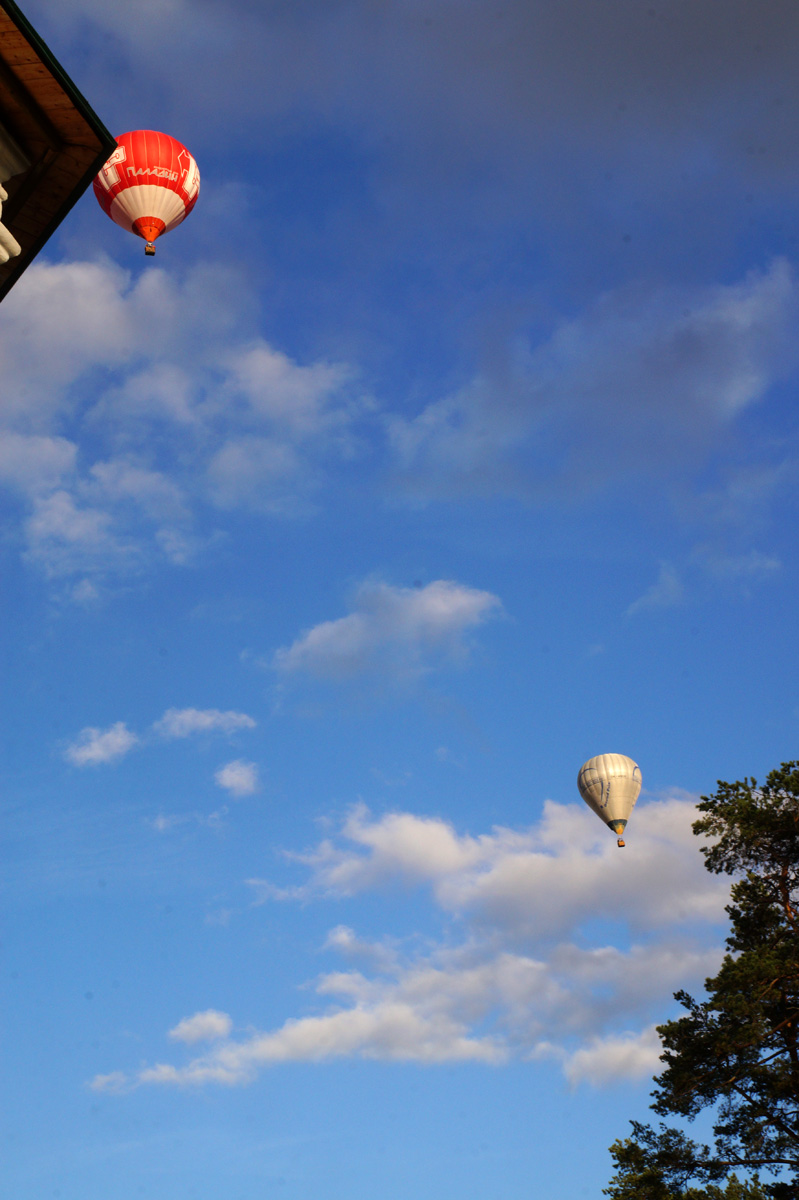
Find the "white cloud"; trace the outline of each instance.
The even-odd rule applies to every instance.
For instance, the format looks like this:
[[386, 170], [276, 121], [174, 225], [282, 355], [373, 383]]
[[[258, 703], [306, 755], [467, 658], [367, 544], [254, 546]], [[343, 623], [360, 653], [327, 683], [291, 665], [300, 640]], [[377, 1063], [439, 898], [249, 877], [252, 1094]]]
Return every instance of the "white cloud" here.
[[33, 264], [5, 307], [0, 346], [3, 362], [2, 414], [4, 421], [17, 423], [24, 432], [37, 432], [66, 402], [72, 407], [76, 401], [65, 393], [88, 367], [125, 364], [140, 341], [135, 321], [145, 315], [140, 310], [143, 288], [129, 291], [129, 276], [109, 262], [54, 264], [40, 260]]
[[254, 794], [258, 789], [259, 785], [258, 769], [255, 763], [238, 759], [231, 761], [217, 770], [214, 777], [217, 785], [238, 797]]
[[655, 1026], [651, 1026], [638, 1033], [623, 1034], [592, 1039], [588, 1045], [577, 1050], [566, 1059], [564, 1070], [567, 1079], [573, 1084], [588, 1082], [595, 1086], [621, 1081], [634, 1080], [654, 1075], [659, 1070], [659, 1060], [662, 1048]]
[[215, 454], [208, 464], [208, 477], [211, 497], [221, 509], [232, 509], [242, 506], [254, 508], [269, 513], [290, 515], [301, 510], [305, 502], [305, 487], [298, 495], [297, 480], [301, 472], [301, 460], [295, 447], [285, 441], [257, 435], [230, 438]]
[[118, 1071], [105, 1074], [97, 1074], [90, 1082], [90, 1087], [94, 1090], [100, 1092], [115, 1093], [119, 1093], [127, 1090], [128, 1084], [128, 1078], [124, 1072]]
[[0, 439], [0, 482], [29, 495], [49, 492], [59, 487], [74, 470], [78, 446], [64, 438], [55, 436], [22, 435], [6, 429]]
[[105, 500], [115, 502], [133, 502], [148, 516], [157, 521], [170, 520], [181, 520], [187, 516], [184, 495], [179, 487], [162, 473], [142, 466], [128, 459], [120, 458], [94, 464], [90, 469], [87, 488]]
[[627, 290], [603, 295], [591, 310], [556, 327], [548, 341], [529, 349], [517, 346], [458, 392], [433, 402], [414, 418], [388, 418], [389, 439], [410, 492], [421, 498], [470, 492], [526, 494], [540, 499], [591, 492], [629, 482], [632, 477], [693, 468], [716, 442], [719, 429], [762, 398], [796, 356], [790, 339], [797, 309], [797, 285], [788, 262], [776, 259], [765, 273], [752, 272], [739, 283], [702, 289], [663, 291]]
[[126, 755], [138, 742], [138, 736], [129, 730], [124, 722], [117, 722], [105, 731], [95, 727], [87, 727], [82, 730], [75, 741], [67, 747], [64, 753], [66, 759], [77, 766], [95, 765], [113, 761]]
[[682, 601], [684, 594], [683, 584], [674, 568], [666, 563], [662, 563], [660, 569], [658, 579], [645, 593], [627, 607], [626, 613], [627, 617], [642, 611], [679, 605]]
[[452, 581], [438, 580], [422, 588], [401, 588], [382, 583], [364, 583], [355, 596], [355, 611], [344, 617], [323, 622], [304, 633], [289, 647], [277, 650], [273, 665], [285, 673], [303, 672], [320, 677], [338, 679], [368, 671], [377, 671], [398, 677], [411, 677], [430, 668], [439, 658], [463, 658], [468, 651], [465, 634], [501, 610], [501, 602], [495, 595]]
[[212, 829], [218, 828], [224, 824], [224, 819], [228, 814], [228, 807], [224, 805], [219, 809], [209, 813], [197, 811], [178, 813], [159, 813], [156, 817], [147, 819], [147, 824], [158, 833], [165, 834], [179, 827], [193, 822]]
[[[366, 1007], [360, 1006], [319, 1016], [288, 1021], [273, 1033], [257, 1033], [243, 1041], [226, 1041], [206, 1055], [191, 1061], [183, 1068], [161, 1063], [126, 1079], [130, 1086], [147, 1084], [200, 1085], [211, 1082], [230, 1085], [251, 1083], [260, 1068], [284, 1062], [319, 1062], [342, 1057], [357, 1057], [387, 1061], [412, 1061], [430, 1064], [455, 1061], [500, 1062], [507, 1058], [504, 1048], [487, 1037], [469, 1037], [466, 1028], [435, 1005], [426, 1006], [388, 999]], [[97, 1076], [91, 1085], [97, 1090], [120, 1090], [119, 1074]], [[105, 1080], [113, 1080], [107, 1089]]]
[[38, 565], [49, 578], [58, 578], [84, 572], [104, 574], [114, 570], [132, 570], [141, 563], [141, 548], [133, 542], [120, 536], [115, 529], [112, 514], [102, 508], [80, 504], [69, 491], [61, 489], [35, 499], [32, 512], [24, 527], [28, 543], [27, 559]]
[[[216, 709], [200, 710], [193, 708], [182, 709], [170, 708], [152, 728], [156, 734], [166, 739], [181, 739], [197, 734], [220, 732], [227, 735], [243, 729], [253, 729], [256, 725], [255, 720], [247, 714], [231, 710], [223, 711]], [[80, 766], [112, 761], [124, 755], [141, 742], [140, 737], [128, 729], [124, 722], [117, 722], [105, 731], [92, 726], [84, 728], [73, 743], [65, 749], [65, 757], [74, 764]], [[255, 765], [236, 760], [216, 774], [227, 772], [223, 786], [234, 792], [258, 781]], [[154, 827], [163, 833], [180, 818], [159, 815], [153, 822]], [[236, 794], [247, 794], [242, 789]]]
[[766, 461], [725, 463], [720, 480], [710, 487], [690, 489], [680, 497], [681, 509], [692, 521], [701, 520], [718, 536], [718, 530], [742, 530], [749, 532], [761, 528], [770, 506], [790, 485], [796, 471], [795, 464], [790, 457], [776, 461], [770, 458]]
[[743, 553], [737, 554], [724, 551], [712, 546], [703, 545], [695, 548], [692, 556], [707, 572], [724, 580], [735, 579], [746, 579], [756, 576], [769, 576], [781, 570], [782, 565], [779, 559], [774, 556], [753, 549]]
[[77, 581], [71, 588], [71, 596], [74, 602], [87, 606], [96, 602], [99, 597], [99, 592], [94, 582], [88, 578], [84, 578]]
[[323, 949], [334, 951], [350, 959], [359, 959], [367, 961], [383, 970], [395, 969], [399, 962], [398, 948], [388, 939], [377, 941], [370, 941], [359, 937], [353, 929], [345, 925], [338, 925], [328, 933]]
[[154, 724], [153, 728], [156, 733], [167, 739], [185, 738], [196, 734], [218, 732], [230, 734], [238, 730], [255, 728], [257, 722], [247, 714], [231, 710], [223, 711], [216, 709], [201, 710], [194, 708], [179, 709], [171, 708], [166, 711], [161, 719]]
[[165, 833], [169, 831], [191, 819], [190, 816], [183, 814], [163, 814], [162, 812], [148, 822], [154, 830], [160, 833]]
[[[294, 515], [308, 510], [308, 500], [332, 462], [351, 457], [358, 443], [352, 428], [368, 409], [355, 393], [352, 369], [332, 361], [300, 364], [251, 334], [251, 322], [238, 320], [251, 299], [244, 281], [225, 269], [203, 266], [192, 270], [181, 283], [156, 267], [136, 280], [109, 262], [54, 264], [39, 259], [6, 302], [0, 344], [4, 386], [0, 406], [0, 482], [17, 489], [29, 507], [23, 521], [28, 560], [54, 579], [81, 573], [99, 579], [142, 570], [158, 558], [184, 564], [215, 534], [209, 502], [220, 511], [242, 506], [276, 515]], [[214, 293], [213, 314], [197, 297]]]
[[180, 1041], [190, 1044], [200, 1041], [211, 1041], [228, 1037], [232, 1028], [232, 1019], [226, 1014], [212, 1008], [195, 1014], [189, 1018], [185, 1018], [169, 1031], [169, 1037], [173, 1040]]
[[108, 393], [97, 402], [93, 414], [96, 421], [113, 419], [114, 415], [124, 418], [126, 426], [155, 422], [194, 427], [194, 431], [201, 429], [202, 415], [196, 378], [187, 367], [173, 362], [156, 361], [134, 369], [118, 388]]
[[482, 860], [480, 841], [465, 835], [460, 837], [450, 825], [437, 818], [420, 817], [409, 813], [389, 813], [375, 822], [365, 805], [357, 805], [345, 820], [341, 833], [343, 841], [354, 844], [357, 850], [326, 840], [309, 854], [293, 856], [313, 870], [311, 888], [340, 895], [351, 895], [397, 879], [413, 882], [436, 880], [465, 871]]
[[318, 363], [308, 367], [299, 366], [261, 340], [243, 348], [229, 360], [230, 378], [227, 386], [233, 393], [246, 400], [253, 420], [279, 430], [287, 431], [297, 441], [325, 434], [349, 421], [348, 410], [337, 403], [341, 391], [352, 373], [340, 364]]

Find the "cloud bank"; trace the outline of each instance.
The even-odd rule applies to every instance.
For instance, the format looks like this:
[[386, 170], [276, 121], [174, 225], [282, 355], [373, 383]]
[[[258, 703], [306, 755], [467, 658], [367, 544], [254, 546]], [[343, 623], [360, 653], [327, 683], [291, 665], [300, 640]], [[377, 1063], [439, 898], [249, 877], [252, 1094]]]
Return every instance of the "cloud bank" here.
[[[732, 284], [667, 288], [641, 284], [613, 289], [536, 340], [522, 330], [505, 330], [477, 373], [452, 392], [431, 399], [414, 413], [402, 402], [393, 411], [369, 398], [352, 363], [294, 361], [255, 332], [244, 315], [248, 294], [240, 278], [217, 267], [195, 268], [180, 282], [154, 267], [137, 281], [108, 262], [56, 264], [36, 262], [5, 303], [0, 342], [5, 387], [0, 409], [0, 481], [17, 499], [20, 537], [27, 561], [79, 599], [88, 600], [112, 578], [141, 574], [160, 562], [184, 567], [209, 548], [234, 509], [280, 520], [311, 514], [320, 491], [339, 474], [358, 469], [360, 485], [385, 490], [414, 504], [470, 496], [515, 496], [538, 502], [570, 503], [644, 479], [668, 489], [698, 473], [738, 423], [796, 363], [797, 288], [788, 262], [780, 259]], [[414, 601], [376, 585], [364, 588], [350, 617], [318, 627], [278, 656], [281, 669], [340, 674], [399, 640], [416, 649], [435, 628], [430, 590]], [[690, 518], [715, 531], [721, 509], [738, 526], [793, 474], [790, 463], [776, 463], [766, 446], [763, 461], [731, 467], [715, 491], [694, 496]], [[210, 290], [217, 298], [215, 323], [195, 297]], [[707, 546], [707, 563], [719, 560], [719, 548]], [[415, 621], [415, 632], [398, 633], [398, 625]]]
[[[599, 1086], [647, 1076], [657, 1068], [659, 1046], [653, 1025], [676, 988], [695, 985], [714, 970], [722, 952], [715, 938], [728, 894], [726, 884], [705, 871], [691, 829], [694, 800], [678, 796], [643, 804], [636, 813], [628, 850], [623, 855], [589, 811], [548, 802], [540, 821], [528, 830], [499, 829], [479, 836], [460, 833], [442, 819], [395, 811], [376, 818], [362, 807], [353, 810], [336, 835], [291, 858], [306, 875], [305, 883], [282, 889], [264, 880], [250, 880], [258, 902], [320, 899], [338, 903], [385, 888], [423, 888], [435, 911], [461, 929], [461, 936], [419, 946], [392, 939], [367, 940], [344, 924], [330, 932], [325, 948], [351, 963], [320, 976], [315, 984], [318, 1011], [290, 1019], [275, 1030], [221, 1038], [211, 1049], [181, 1065], [161, 1063], [128, 1074], [97, 1077], [93, 1086], [106, 1091], [148, 1085], [247, 1084], [265, 1067], [279, 1063], [354, 1057], [425, 1064], [472, 1061], [497, 1066], [512, 1060], [555, 1059], [571, 1084]], [[600, 930], [610, 922], [622, 946], [605, 944]], [[197, 1014], [176, 1028], [204, 1028], [205, 1014]]]
[[[554, 147], [592, 160], [599, 151], [618, 168], [643, 157], [649, 193], [674, 191], [681, 167], [706, 158], [709, 142], [718, 158], [757, 181], [789, 176], [799, 157], [799, 139], [791, 119], [798, 98], [794, 67], [799, 41], [797, 10], [786, 0], [768, 0], [754, 8], [743, 0], [730, 0], [721, 16], [713, 1], [643, 6], [631, 0], [596, 7], [590, 0], [509, 0], [499, 9], [486, 4], [454, 5], [447, 0], [388, 0], [377, 10], [366, 0], [303, 7], [181, 0], [152, 9], [146, 31], [126, 7], [110, 7], [97, 0], [66, 0], [47, 18], [79, 46], [88, 22], [100, 29], [119, 55], [135, 64], [136, 77], [159, 79], [158, 102], [182, 122], [201, 121], [244, 142], [256, 127], [288, 117], [322, 120], [373, 147], [389, 135], [393, 154], [411, 171], [438, 161], [437, 181], [488, 166], [499, 187], [514, 181], [505, 203], [530, 204], [529, 176], [543, 155], [552, 171], [563, 169]], [[87, 65], [101, 76], [96, 85], [111, 93], [113, 58]], [[209, 85], [196, 88], [198, 71]]]
[[797, 361], [791, 332], [797, 316], [797, 289], [793, 271], [785, 260], [777, 260], [764, 272], [753, 272], [738, 283], [707, 288], [657, 289], [636, 286], [607, 293], [582, 315], [557, 325], [548, 339], [536, 345], [522, 342], [498, 355], [498, 361], [454, 394], [433, 401], [414, 417], [389, 417], [387, 431], [399, 465], [401, 485], [422, 499], [502, 492], [544, 499], [629, 485], [631, 479], [695, 469], [705, 459], [715, 440], [742, 412], [762, 399], [771, 385]]
[[[241, 280], [222, 268], [196, 267], [180, 283], [156, 267], [133, 283], [129, 274], [107, 261], [55, 264], [40, 260], [33, 264], [4, 306], [0, 345], [4, 384], [0, 413], [0, 482], [16, 496], [21, 512], [21, 534], [27, 559], [52, 580], [70, 583], [82, 576], [98, 581], [138, 573], [161, 561], [180, 566], [190, 562], [213, 535], [213, 521], [234, 507], [285, 517], [308, 511], [327, 465], [352, 456], [357, 444], [351, 430], [362, 408], [348, 365], [324, 362], [300, 365], [266, 342], [242, 316], [252, 298]], [[214, 318], [195, 297], [214, 293]]]

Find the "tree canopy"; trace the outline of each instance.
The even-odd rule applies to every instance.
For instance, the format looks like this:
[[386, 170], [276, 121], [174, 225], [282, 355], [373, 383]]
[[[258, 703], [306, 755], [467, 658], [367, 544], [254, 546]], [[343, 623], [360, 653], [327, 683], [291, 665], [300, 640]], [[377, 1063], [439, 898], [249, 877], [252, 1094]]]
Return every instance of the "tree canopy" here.
[[690, 1122], [705, 1109], [713, 1113], [713, 1145], [699, 1145], [681, 1130], [661, 1123], [658, 1129], [633, 1121], [632, 1136], [610, 1147], [618, 1171], [604, 1195], [621, 1200], [799, 1200], [799, 762], [788, 762], [770, 773], [762, 786], [753, 778], [731, 783], [719, 781], [716, 793], [701, 800], [694, 833], [708, 839], [701, 849], [708, 871], [734, 876], [728, 913], [731, 925], [726, 953], [716, 976], [705, 981], [706, 999], [696, 1000], [685, 992], [675, 993], [685, 1014], [658, 1027], [663, 1046], [663, 1069], [657, 1079], [651, 1107], [660, 1116], [678, 1116]]

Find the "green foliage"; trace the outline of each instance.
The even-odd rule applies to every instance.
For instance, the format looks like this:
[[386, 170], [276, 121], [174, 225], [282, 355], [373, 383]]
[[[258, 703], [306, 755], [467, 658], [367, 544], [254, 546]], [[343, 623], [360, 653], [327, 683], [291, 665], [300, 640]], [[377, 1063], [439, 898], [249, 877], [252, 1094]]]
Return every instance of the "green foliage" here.
[[[621, 1200], [799, 1200], [799, 762], [790, 762], [771, 772], [761, 787], [753, 778], [731, 784], [719, 781], [717, 793], [702, 799], [693, 832], [710, 840], [702, 848], [708, 870], [733, 875], [727, 952], [716, 977], [706, 980], [707, 999], [699, 1002], [683, 991], [675, 994], [686, 1014], [659, 1027], [665, 1067], [656, 1081], [653, 1108], [660, 1116], [675, 1115], [691, 1121], [706, 1108], [714, 1111], [714, 1147], [697, 1145], [678, 1130], [661, 1125], [657, 1131], [633, 1121], [633, 1136], [610, 1148], [618, 1171], [605, 1195]], [[748, 1184], [727, 1173], [737, 1169], [756, 1173]], [[766, 1171], [771, 1179], [761, 1184], [756, 1172]]]
[[697, 1145], [678, 1130], [661, 1127], [658, 1132], [633, 1120], [633, 1137], [613, 1144], [611, 1151], [618, 1173], [604, 1194], [618, 1200], [766, 1200], [769, 1193], [764, 1190], [756, 1176], [750, 1181], [741, 1182], [734, 1173], [729, 1175], [722, 1186], [711, 1182], [704, 1187], [691, 1185], [691, 1180], [702, 1175], [700, 1164], [710, 1165], [709, 1147]]

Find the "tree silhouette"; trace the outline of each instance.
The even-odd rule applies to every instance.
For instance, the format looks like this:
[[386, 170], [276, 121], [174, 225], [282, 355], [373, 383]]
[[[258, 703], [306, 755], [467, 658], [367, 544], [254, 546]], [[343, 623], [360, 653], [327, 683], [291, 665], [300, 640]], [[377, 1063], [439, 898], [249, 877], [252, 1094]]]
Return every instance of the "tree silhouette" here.
[[[733, 783], [719, 782], [717, 792], [701, 799], [693, 833], [712, 839], [702, 849], [708, 870], [735, 877], [727, 910], [731, 924], [726, 953], [717, 976], [706, 980], [706, 999], [697, 1001], [683, 991], [675, 994], [686, 1014], [657, 1028], [663, 1043], [663, 1069], [657, 1079], [652, 1108], [660, 1116], [674, 1115], [690, 1121], [706, 1109], [713, 1112], [713, 1146], [699, 1145], [678, 1129], [661, 1124], [658, 1130], [634, 1121], [632, 1136], [610, 1147], [618, 1171], [604, 1195], [621, 1200], [799, 1200], [799, 762], [788, 762], [770, 773], [761, 787], [752, 778]], [[740, 1183], [736, 1171], [748, 1174], [748, 1180]]]

